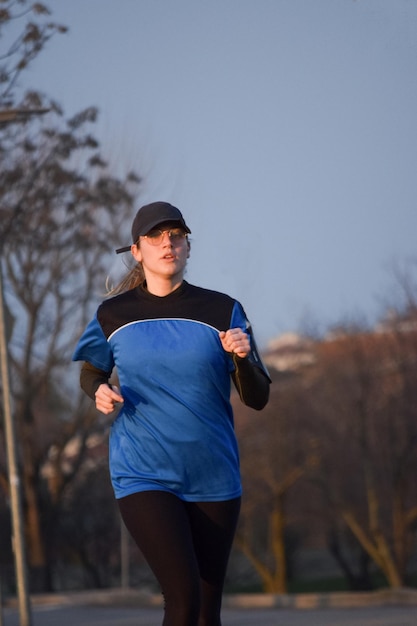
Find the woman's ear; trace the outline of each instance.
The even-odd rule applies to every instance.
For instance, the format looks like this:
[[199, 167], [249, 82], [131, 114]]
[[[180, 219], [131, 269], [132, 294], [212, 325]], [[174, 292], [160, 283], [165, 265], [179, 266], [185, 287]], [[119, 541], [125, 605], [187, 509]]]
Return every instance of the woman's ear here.
[[191, 247], [190, 242], [187, 238], [187, 258], [190, 258], [190, 253]]
[[131, 253], [134, 258], [138, 263], [142, 263], [142, 254], [140, 248], [137, 244], [133, 244], [131, 247]]

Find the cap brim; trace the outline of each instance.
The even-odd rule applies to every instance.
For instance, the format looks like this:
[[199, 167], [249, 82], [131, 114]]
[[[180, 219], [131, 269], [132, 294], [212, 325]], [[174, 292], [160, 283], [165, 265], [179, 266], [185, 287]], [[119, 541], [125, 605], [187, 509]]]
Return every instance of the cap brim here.
[[130, 251], [131, 249], [131, 245], [116, 249], [116, 254], [118, 254]]

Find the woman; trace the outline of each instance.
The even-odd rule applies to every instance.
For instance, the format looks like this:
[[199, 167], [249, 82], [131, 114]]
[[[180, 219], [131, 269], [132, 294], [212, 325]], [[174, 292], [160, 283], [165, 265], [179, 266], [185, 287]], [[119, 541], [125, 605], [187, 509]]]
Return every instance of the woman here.
[[[165, 598], [164, 626], [219, 626], [222, 593], [227, 564], [239, 514], [241, 491], [238, 454], [230, 397], [230, 383], [232, 379], [243, 402], [256, 409], [261, 410], [268, 401], [270, 379], [257, 352], [248, 321], [240, 304], [229, 296], [190, 285], [183, 278], [190, 251], [189, 230], [180, 211], [169, 203], [156, 202], [140, 208], [132, 224], [132, 245], [116, 250], [121, 253], [130, 250], [137, 264], [112, 297], [103, 302], [79, 341], [73, 359], [83, 361], [80, 380], [82, 388], [94, 400], [99, 411], [108, 414], [121, 407], [110, 431], [110, 468], [112, 483], [124, 522], [158, 580]], [[114, 366], [117, 370], [120, 389], [108, 383]]]

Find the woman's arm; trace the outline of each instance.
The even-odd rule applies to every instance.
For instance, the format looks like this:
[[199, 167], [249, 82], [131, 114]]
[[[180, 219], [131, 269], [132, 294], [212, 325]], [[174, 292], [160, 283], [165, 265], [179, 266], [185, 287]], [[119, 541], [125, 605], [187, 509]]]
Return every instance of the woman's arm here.
[[108, 384], [111, 373], [109, 373], [97, 368], [88, 362], [84, 362], [81, 369], [80, 376], [80, 385], [84, 392], [91, 398], [95, 401], [95, 394], [98, 388], [102, 384]]
[[233, 380], [242, 402], [253, 409], [260, 410], [264, 408], [268, 401], [269, 397], [269, 391], [270, 379], [266, 371], [262, 368], [262, 364], [258, 356], [259, 364], [254, 361], [255, 353], [250, 341], [249, 335], [240, 328], [234, 328], [219, 333], [219, 337], [224, 350], [231, 354], [235, 367], [232, 377]]
[[99, 369], [87, 362], [84, 362], [81, 370], [80, 379], [80, 384], [85, 393], [95, 401], [97, 410], [105, 414], [109, 414], [113, 412], [117, 403], [123, 402], [123, 398], [120, 393], [120, 390], [115, 386], [110, 385], [109, 380], [111, 373]]
[[266, 405], [269, 399], [270, 381], [265, 372], [252, 362], [248, 357], [240, 358], [237, 354], [233, 354], [233, 360], [235, 365], [235, 369], [232, 373], [232, 378], [241, 400], [244, 404], [254, 409], [259, 410], [263, 409]]

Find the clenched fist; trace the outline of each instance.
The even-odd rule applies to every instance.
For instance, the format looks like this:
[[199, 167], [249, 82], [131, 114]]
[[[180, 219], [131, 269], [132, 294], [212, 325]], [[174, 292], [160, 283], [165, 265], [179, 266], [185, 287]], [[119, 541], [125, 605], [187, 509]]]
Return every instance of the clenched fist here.
[[246, 357], [250, 351], [250, 343], [248, 335], [240, 328], [235, 328], [225, 331], [221, 331], [219, 334], [220, 340], [225, 351], [227, 352], [234, 353], [238, 356], [242, 358]]

